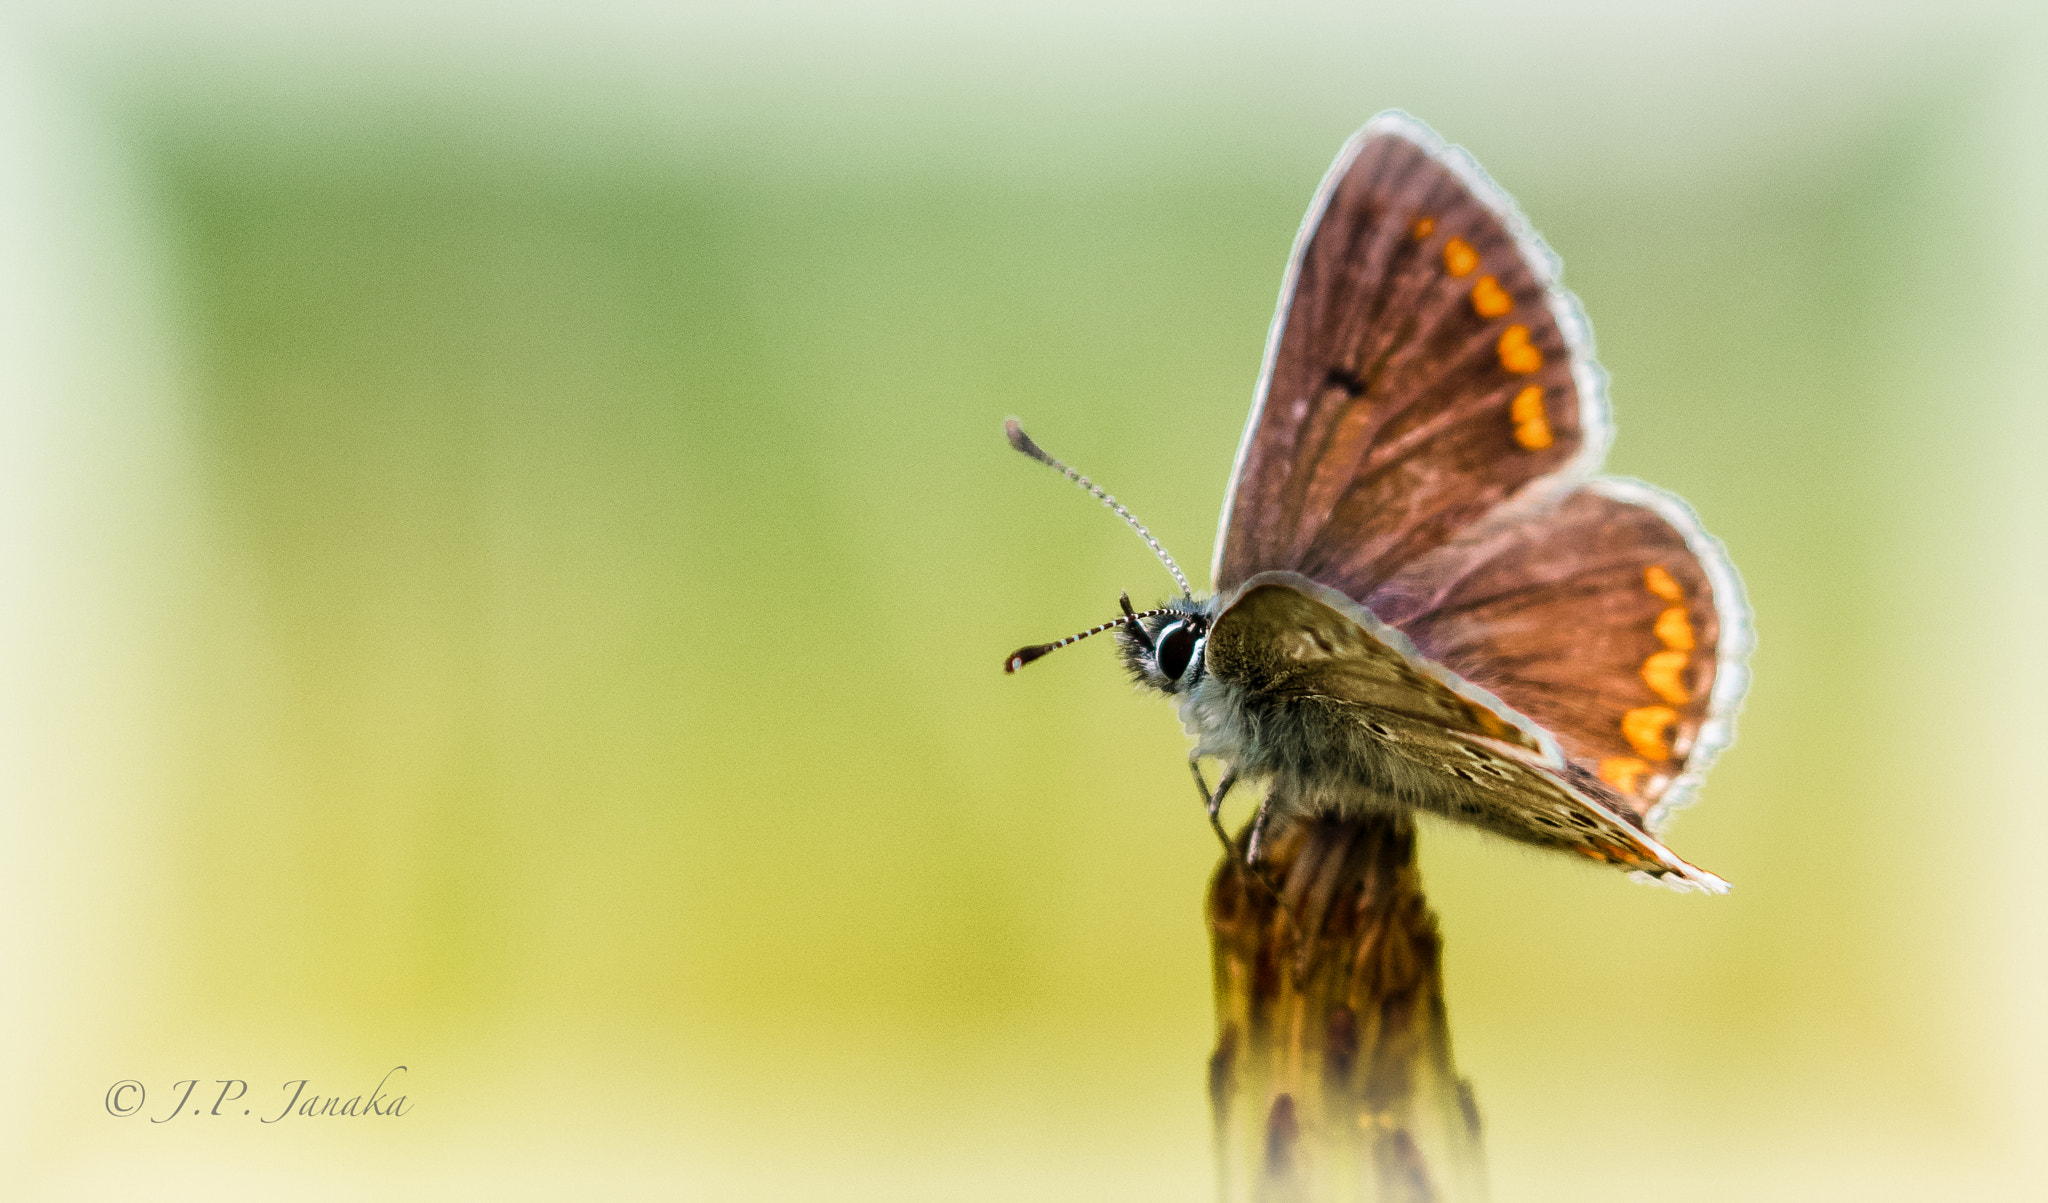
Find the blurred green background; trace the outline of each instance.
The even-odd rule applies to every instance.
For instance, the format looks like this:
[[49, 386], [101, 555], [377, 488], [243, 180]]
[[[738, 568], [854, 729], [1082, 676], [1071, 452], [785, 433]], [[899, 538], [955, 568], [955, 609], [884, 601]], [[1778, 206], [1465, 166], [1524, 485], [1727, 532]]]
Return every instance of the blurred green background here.
[[[2048, 892], [2043, 892], [2048, 456], [2048, 36], [2020, 4], [1619, 6], [810, 5], [90, 3], [13, 5], [0, 36], [0, 862], [7, 886], [0, 1162], [15, 1198], [1204, 1199], [1209, 981], [1199, 899], [1213, 859], [1169, 708], [1135, 697], [1099, 646], [1005, 679], [999, 657], [1170, 587], [1127, 530], [1001, 442], [1006, 414], [1119, 493], [1201, 577], [1290, 239], [1329, 156], [1375, 110], [1403, 106], [1476, 154], [1557, 248], [1597, 330], [1621, 429], [1610, 465], [1688, 496], [1745, 573], [1761, 636], [1740, 738], [1671, 842], [1737, 887], [1727, 899], [1679, 897], [1435, 825], [1423, 836], [1461, 1067], [1477, 1082], [1500, 1200], [2038, 1198], [2048, 1193]], [[403, 1063], [404, 1118], [161, 1117], [180, 1079], [242, 1079], [268, 1114], [286, 1081], [351, 1096]], [[148, 1086], [145, 1114], [116, 1119], [102, 1098], [122, 1078]]]

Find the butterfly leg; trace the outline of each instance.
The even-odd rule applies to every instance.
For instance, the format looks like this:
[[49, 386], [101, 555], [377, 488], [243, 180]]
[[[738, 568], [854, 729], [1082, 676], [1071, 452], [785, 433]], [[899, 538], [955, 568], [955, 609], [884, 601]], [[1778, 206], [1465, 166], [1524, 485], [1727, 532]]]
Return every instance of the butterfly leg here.
[[1245, 862], [1249, 866], [1257, 870], [1259, 854], [1272, 813], [1272, 795], [1269, 791], [1267, 798], [1263, 799], [1253, 821], [1245, 854]]
[[1237, 780], [1236, 768], [1228, 768], [1212, 795], [1200, 770], [1198, 758], [1190, 756], [1190, 768], [1203, 799], [1211, 827], [1224, 847], [1226, 857], [1239, 872], [1248, 870], [1286, 911], [1286, 904], [1276, 885], [1256, 862], [1256, 850], [1267, 812], [1267, 805], [1262, 803], [1253, 831], [1251, 847], [1243, 858], [1239, 857], [1235, 843], [1220, 822], [1220, 807]]
[[1191, 756], [1189, 763], [1193, 776], [1204, 802], [1210, 825], [1222, 844], [1226, 855], [1234, 861], [1236, 857], [1236, 850], [1233, 842], [1220, 821], [1220, 809], [1225, 797], [1237, 781], [1235, 768], [1227, 769], [1212, 795], [1201, 772], [1197, 758]]

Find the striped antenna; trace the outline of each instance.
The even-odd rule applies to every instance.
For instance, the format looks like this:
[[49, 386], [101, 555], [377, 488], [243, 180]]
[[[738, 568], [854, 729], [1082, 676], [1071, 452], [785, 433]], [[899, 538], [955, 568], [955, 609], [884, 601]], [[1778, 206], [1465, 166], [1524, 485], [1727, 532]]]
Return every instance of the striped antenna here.
[[1005, 430], [1010, 444], [1018, 451], [1060, 472], [1100, 501], [1126, 521], [1155, 553], [1179, 585], [1183, 597], [1192, 598], [1192, 590], [1183, 572], [1163, 546], [1135, 516], [1112, 496], [1078, 472], [1044, 451], [1024, 432], [1016, 418], [1006, 419]]
[[1126, 613], [1110, 621], [1055, 642], [1020, 648], [1004, 659], [1004, 672], [1010, 673], [1056, 650], [1088, 637], [1120, 626], [1138, 624], [1142, 619], [1178, 612], [1166, 607], [1141, 612], [1130, 612], [1127, 595], [1123, 600]]

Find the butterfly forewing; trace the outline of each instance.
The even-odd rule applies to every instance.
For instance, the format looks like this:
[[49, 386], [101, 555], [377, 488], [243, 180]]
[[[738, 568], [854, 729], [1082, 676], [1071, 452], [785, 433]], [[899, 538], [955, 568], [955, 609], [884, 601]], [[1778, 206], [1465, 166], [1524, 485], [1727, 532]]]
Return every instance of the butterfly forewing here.
[[1225, 592], [1261, 570], [1292, 569], [1357, 598], [1536, 480], [1598, 457], [1605, 430], [1574, 305], [1552, 285], [1552, 265], [1509, 201], [1470, 164], [1410, 120], [1385, 117], [1369, 125], [1338, 160], [1298, 240], [1269, 348], [1260, 396], [1245, 435], [1217, 553], [1216, 585]]
[[1316, 586], [1293, 573], [1270, 573], [1250, 582], [1219, 615], [1207, 639], [1206, 663], [1210, 672], [1257, 697], [1317, 695], [1367, 707], [1388, 719], [1511, 742], [1540, 752], [1542, 744], [1509, 716], [1430, 675], [1429, 667], [1414, 657], [1399, 634], [1339, 608], [1340, 598], [1318, 599]]

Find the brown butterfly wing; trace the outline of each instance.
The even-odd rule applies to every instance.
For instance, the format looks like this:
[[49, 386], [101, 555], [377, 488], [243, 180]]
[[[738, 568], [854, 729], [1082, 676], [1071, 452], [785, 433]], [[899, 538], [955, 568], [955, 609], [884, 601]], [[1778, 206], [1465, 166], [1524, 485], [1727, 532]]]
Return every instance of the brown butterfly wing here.
[[1290, 569], [1362, 599], [1403, 565], [1442, 544], [1507, 499], [1554, 474], [1575, 478], [1598, 461], [1608, 435], [1598, 379], [1574, 300], [1553, 285], [1553, 261], [1509, 201], [1469, 160], [1409, 118], [1377, 117], [1340, 154], [1308, 214], [1288, 271], [1256, 402], [1239, 453], [1215, 558], [1215, 586], [1226, 592], [1261, 570]]
[[1212, 676], [1237, 690], [1258, 729], [1260, 768], [1274, 774], [1277, 804], [1300, 815], [1397, 802], [1416, 806], [1511, 837], [1714, 891], [1726, 885], [1674, 856], [1646, 832], [1625, 798], [1533, 734], [1523, 716], [1417, 654], [1401, 634], [1335, 593], [1293, 573], [1275, 572], [1254, 577], [1220, 613], [1208, 637], [1205, 663]]
[[1603, 479], [1588, 484], [1555, 503], [1506, 512], [1406, 569], [1371, 598], [1373, 612], [1410, 636], [1420, 653], [1479, 685], [1549, 732], [1572, 762], [1619, 793], [1633, 816], [1653, 828], [1693, 791], [1717, 751], [1731, 739], [1734, 713], [1745, 685], [1749, 629], [1740, 583], [1722, 551], [1676, 498], [1635, 482]]
[[1319, 695], [1362, 706], [1388, 718], [1442, 730], [1505, 740], [1538, 751], [1539, 740], [1499, 714], [1484, 699], [1462, 696], [1414, 655], [1405, 638], [1345, 600], [1295, 574], [1281, 572], [1257, 577], [1220, 613], [1207, 637], [1206, 669], [1236, 686], [1261, 697]]

